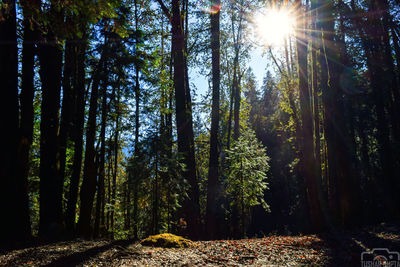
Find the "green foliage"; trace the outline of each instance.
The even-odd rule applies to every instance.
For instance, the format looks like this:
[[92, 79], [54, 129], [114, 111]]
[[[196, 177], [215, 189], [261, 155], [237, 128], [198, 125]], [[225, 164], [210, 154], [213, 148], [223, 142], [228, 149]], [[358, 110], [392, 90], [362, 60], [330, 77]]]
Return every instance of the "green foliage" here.
[[238, 139], [234, 141], [230, 150], [226, 150], [228, 156], [227, 157], [230, 165], [226, 175], [226, 191], [232, 196], [233, 200], [232, 204], [240, 207], [246, 209], [252, 206], [261, 205], [265, 210], [269, 211], [269, 207], [264, 198], [264, 191], [268, 189], [267, 177], [267, 173], [269, 169], [269, 158], [266, 154], [266, 150], [257, 139], [253, 130], [247, 128]]

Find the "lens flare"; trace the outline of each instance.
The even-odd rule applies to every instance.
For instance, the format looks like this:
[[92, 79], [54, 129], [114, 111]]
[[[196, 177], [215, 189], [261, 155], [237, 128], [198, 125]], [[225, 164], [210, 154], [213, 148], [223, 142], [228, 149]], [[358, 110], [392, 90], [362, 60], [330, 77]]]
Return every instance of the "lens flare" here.
[[293, 33], [295, 26], [295, 21], [292, 17], [289, 12], [285, 10], [274, 9], [270, 9], [263, 13], [257, 16], [255, 20], [257, 34], [266, 44], [275, 46], [283, 44], [284, 38]]
[[209, 14], [217, 14], [221, 9], [221, 5], [219, 1], [198, 1], [197, 3], [197, 7], [202, 11]]

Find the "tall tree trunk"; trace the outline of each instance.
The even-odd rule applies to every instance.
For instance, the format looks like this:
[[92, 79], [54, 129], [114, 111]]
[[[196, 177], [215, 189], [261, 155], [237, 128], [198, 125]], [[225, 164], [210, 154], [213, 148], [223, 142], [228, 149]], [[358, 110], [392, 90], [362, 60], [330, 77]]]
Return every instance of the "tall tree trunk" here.
[[[60, 178], [58, 174], [57, 161], [60, 99], [62, 72], [62, 47], [57, 43], [57, 38], [52, 29], [48, 29], [47, 35], [43, 36], [42, 44], [39, 45], [40, 76], [42, 84], [42, 96], [41, 117], [40, 130], [41, 132], [40, 141], [40, 215], [39, 234], [50, 239], [58, 238], [53, 230], [62, 227], [63, 218], [62, 217], [62, 190]], [[59, 25], [62, 15], [52, 6], [48, 14], [53, 18], [57, 18], [49, 25]]]
[[[117, 180], [118, 163], [119, 143], [119, 137], [120, 125], [119, 127], [120, 119], [120, 113], [118, 105], [117, 106], [118, 108], [116, 120], [116, 125], [114, 142], [113, 146], [114, 150], [114, 160], [112, 183], [111, 203], [112, 207], [111, 220], [111, 237], [114, 238], [114, 229], [115, 221], [114, 223], [115, 207], [116, 200]], [[119, 104], [120, 98], [120, 93], [118, 90], [117, 95], [118, 93], [118, 99], [117, 103]]]
[[[382, 31], [383, 47], [384, 60], [386, 67], [385, 75], [390, 83], [387, 87], [390, 87], [389, 94], [389, 98], [393, 100], [391, 100], [391, 106], [389, 106], [391, 124], [391, 128], [394, 141], [398, 143], [400, 142], [400, 118], [398, 118], [398, 114], [400, 114], [400, 88], [399, 88], [394, 66], [389, 30], [393, 20], [389, 12], [389, 4], [387, 0], [378, 0], [377, 3], [378, 9], [382, 13], [381, 30]], [[399, 153], [398, 151], [394, 151], [398, 161], [400, 160]], [[400, 201], [400, 199], [396, 200]]]
[[[27, 229], [23, 229], [25, 221], [23, 222], [19, 221], [19, 201], [16, 196], [22, 192], [18, 192], [23, 182], [15, 171], [17, 167], [18, 131], [19, 120], [18, 99], [18, 57], [16, 19], [16, 8], [14, 0], [4, 0], [0, 9], [2, 16], [0, 20], [0, 74], [2, 94], [2, 98], [1, 113], [3, 118], [2, 123], [4, 125], [2, 153], [0, 155], [0, 204], [4, 217], [0, 231], [1, 240], [0, 245], [5, 241], [5, 245], [14, 240], [23, 239]], [[25, 212], [26, 208], [21, 207], [25, 209], [21, 212]]]
[[[82, 237], [89, 238], [91, 237], [91, 216], [96, 186], [96, 177], [97, 173], [95, 163], [95, 154], [96, 154], [94, 145], [95, 141], [96, 129], [97, 102], [98, 98], [98, 89], [100, 80], [100, 76], [103, 71], [107, 55], [107, 47], [105, 47], [102, 53], [96, 70], [94, 76], [91, 93], [90, 102], [89, 115], [87, 124], [86, 143], [86, 147], [84, 163], [83, 178], [80, 194], [80, 214], [78, 224], [78, 232]], [[107, 37], [105, 37], [105, 46], [107, 46]]]
[[36, 26], [31, 27], [31, 21], [37, 17], [37, 9], [40, 9], [40, 1], [32, 1], [28, 3], [27, 1], [22, 1], [24, 19], [23, 24], [24, 30], [22, 56], [22, 82], [20, 98], [21, 110], [21, 119], [20, 123], [21, 137], [19, 145], [19, 165], [17, 168], [18, 176], [17, 180], [21, 186], [18, 190], [21, 194], [18, 198], [21, 206], [17, 209], [21, 217], [18, 219], [23, 226], [20, 231], [22, 235], [27, 236], [31, 235], [31, 228], [29, 214], [29, 199], [27, 189], [27, 182], [29, 170], [29, 162], [30, 148], [32, 143], [33, 137], [34, 107], [33, 108], [34, 90], [34, 57], [36, 53], [35, 44], [38, 38], [38, 34]]
[[[62, 86], [63, 90], [62, 91], [63, 95], [61, 113], [61, 119], [59, 132], [59, 136], [57, 160], [59, 185], [62, 191], [65, 176], [66, 158], [67, 142], [70, 138], [71, 129], [73, 117], [73, 112], [75, 97], [74, 99], [73, 76], [76, 70], [74, 70], [76, 61], [74, 57], [76, 56], [75, 49], [75, 45], [72, 40], [67, 40], [65, 46], [63, 76]], [[72, 20], [69, 16], [67, 19], [67, 23], [72, 23]]]
[[[112, 137], [110, 137], [108, 143], [108, 150], [107, 154], [108, 158], [107, 163], [107, 185], [108, 183], [107, 190], [107, 203], [110, 203], [111, 205], [112, 197], [111, 198], [112, 191], [111, 182], [112, 176], [111, 178], [112, 160], [112, 147], [111, 145], [112, 141]], [[106, 222], [106, 228], [109, 233], [111, 222], [110, 224], [111, 212], [112, 212], [111, 209], [108, 209], [107, 211]], [[125, 217], [125, 226], [127, 221]], [[126, 191], [126, 195], [128, 190], [124, 190]], [[125, 201], [125, 205], [127, 205], [126, 203]], [[126, 229], [128, 229], [127, 226]], [[126, 188], [128, 187], [123, 187]]]
[[153, 202], [152, 209], [153, 213], [152, 220], [153, 218], [152, 227], [152, 234], [159, 234], [159, 200], [160, 196], [159, 191], [159, 184], [158, 165], [158, 157], [156, 154], [155, 159], [155, 177], [153, 183]]
[[[207, 196], [206, 219], [206, 226], [208, 237], [209, 239], [213, 239], [220, 235], [217, 231], [217, 222], [216, 217], [219, 212], [217, 201], [218, 196], [219, 164], [218, 142], [219, 120], [220, 75], [220, 31], [219, 27], [220, 21], [220, 13], [218, 9], [217, 13], [210, 15], [211, 19], [211, 39], [212, 61], [212, 81], [213, 85], [212, 98], [211, 127], [210, 140], [210, 146], [209, 169], [208, 173]], [[215, 5], [219, 6], [220, 2], [216, 2]]]
[[[138, 63], [135, 66], [135, 142], [134, 153], [136, 160], [139, 154], [139, 143], [140, 121], [140, 90], [139, 75], [140, 71]], [[141, 174], [135, 173], [136, 177], [132, 177], [135, 181], [129, 181], [129, 191], [131, 191], [131, 186], [133, 185], [133, 216], [134, 225], [133, 226], [133, 234], [135, 239], [139, 238], [138, 237], [138, 195], [137, 197], [138, 191], [138, 186], [140, 177], [138, 176]], [[139, 25], [137, 4], [135, 0], [135, 28], [137, 33], [139, 30]], [[139, 57], [138, 48], [139, 50], [139, 44], [138, 35], [136, 35], [135, 46], [136, 56]]]
[[233, 90], [233, 95], [234, 105], [233, 116], [234, 122], [233, 137], [236, 141], [240, 134], [240, 109], [241, 95], [240, 76], [241, 76], [240, 72], [239, 57], [241, 46], [242, 36], [241, 38], [242, 32], [242, 14], [240, 14], [238, 24], [238, 28], [235, 37], [234, 20], [232, 17], [232, 31], [234, 42], [234, 48], [235, 52], [234, 65]]
[[324, 75], [324, 83], [323, 100], [325, 111], [325, 138], [327, 143], [328, 155], [328, 178], [329, 206], [333, 215], [334, 223], [339, 226], [346, 227], [351, 227], [357, 225], [360, 217], [359, 195], [357, 185], [357, 177], [351, 162], [353, 158], [353, 152], [349, 136], [349, 132], [345, 125], [344, 106], [340, 83], [340, 75], [345, 69], [346, 62], [339, 62], [345, 58], [346, 51], [345, 42], [336, 35], [334, 26], [335, 20], [333, 13], [333, 6], [332, 2], [324, 0], [320, 2], [319, 19], [323, 36], [322, 43], [325, 57], [321, 59], [322, 72], [327, 72]]
[[[371, 72], [371, 85], [374, 97], [377, 117], [377, 129], [378, 151], [380, 158], [382, 169], [382, 179], [385, 189], [385, 204], [390, 217], [397, 216], [399, 212], [398, 208], [394, 205], [396, 197], [396, 174], [395, 161], [393, 157], [392, 144], [390, 140], [390, 130], [386, 111], [393, 105], [390, 91], [393, 83], [388, 75], [389, 71], [387, 66], [384, 43], [384, 30], [381, 23], [381, 15], [378, 1], [371, 1], [369, 9], [369, 21], [368, 19], [369, 30], [368, 34], [372, 41], [367, 41], [367, 48], [372, 57], [370, 61], [369, 71]], [[388, 114], [393, 114], [393, 111]]]
[[99, 158], [98, 163], [99, 161], [99, 173], [97, 187], [96, 207], [94, 229], [94, 235], [93, 233], [94, 238], [99, 237], [100, 224], [103, 222], [101, 220], [102, 216], [101, 211], [103, 210], [102, 207], [103, 200], [105, 196], [104, 195], [105, 165], [105, 152], [106, 140], [105, 136], [107, 116], [108, 111], [107, 98], [108, 74], [106, 73], [103, 80], [102, 109], [101, 121], [100, 138], [101, 145]]
[[[396, 216], [399, 211], [393, 204], [395, 201], [396, 180], [393, 180], [396, 175], [394, 166], [395, 162], [393, 158], [392, 149], [390, 138], [389, 125], [386, 114], [386, 104], [389, 98], [391, 84], [387, 84], [390, 79], [385, 78], [385, 66], [382, 43], [382, 28], [380, 22], [380, 13], [376, 8], [376, 1], [371, 1], [368, 16], [367, 25], [355, 16], [355, 22], [359, 34], [361, 38], [362, 44], [366, 54], [366, 60], [369, 73], [371, 77], [370, 81], [377, 119], [377, 135], [379, 159], [382, 167], [381, 178], [385, 188], [384, 203], [388, 211], [387, 215], [390, 217]], [[354, 0], [351, 3], [352, 11], [357, 12]]]
[[308, 84], [307, 59], [307, 53], [308, 37], [305, 33], [305, 13], [301, 4], [301, 1], [297, 1], [299, 8], [299, 12], [300, 16], [297, 22], [299, 29], [296, 33], [297, 38], [296, 43], [298, 59], [299, 94], [300, 96], [300, 111], [302, 123], [301, 136], [300, 160], [299, 164], [301, 174], [305, 182], [307, 189], [307, 199], [310, 210], [311, 220], [313, 227], [316, 231], [321, 231], [324, 227], [324, 222], [321, 205], [319, 197], [321, 194], [319, 191], [318, 177], [316, 177], [315, 160], [313, 150], [313, 137], [312, 114]]
[[66, 226], [69, 233], [73, 232], [75, 228], [76, 206], [78, 197], [79, 183], [81, 174], [82, 164], [83, 142], [84, 121], [85, 105], [85, 67], [86, 39], [82, 38], [76, 48], [77, 48], [76, 63], [75, 61], [76, 67], [74, 77], [75, 102], [74, 113], [74, 131], [73, 135], [74, 143], [74, 153], [71, 179], [70, 183], [67, 207], [66, 216]]
[[233, 113], [234, 120], [234, 124], [233, 139], [237, 139], [239, 137], [240, 133], [240, 111], [241, 93], [241, 89], [238, 80], [237, 76], [236, 78], [234, 94], [234, 115]]
[[315, 147], [314, 151], [315, 155], [315, 162], [317, 174], [317, 179], [322, 179], [321, 164], [321, 155], [320, 132], [320, 117], [319, 100], [318, 79], [317, 60], [318, 62], [317, 54], [317, 50], [320, 50], [321, 45], [320, 44], [320, 34], [317, 29], [316, 23], [317, 17], [317, 13], [316, 0], [315, 0], [310, 3], [312, 3], [311, 10], [313, 10], [312, 17], [313, 15], [312, 27], [313, 31], [312, 38], [313, 36], [312, 43], [312, 53], [311, 51], [312, 59], [312, 82], [313, 102], [314, 124], [314, 129]]
[[189, 194], [189, 199], [186, 199], [183, 208], [184, 213], [187, 220], [189, 234], [192, 239], [199, 239], [200, 218], [199, 195], [199, 190], [197, 181], [194, 148], [194, 140], [192, 120], [191, 107], [187, 100], [190, 99], [190, 92], [185, 84], [185, 60], [184, 53], [185, 41], [182, 20], [182, 14], [180, 9], [181, 5], [179, 0], [172, 0], [172, 41], [174, 72], [174, 81], [176, 105], [176, 116], [178, 140], [178, 151], [184, 155], [184, 161], [186, 165], [186, 170], [184, 174], [190, 185]]

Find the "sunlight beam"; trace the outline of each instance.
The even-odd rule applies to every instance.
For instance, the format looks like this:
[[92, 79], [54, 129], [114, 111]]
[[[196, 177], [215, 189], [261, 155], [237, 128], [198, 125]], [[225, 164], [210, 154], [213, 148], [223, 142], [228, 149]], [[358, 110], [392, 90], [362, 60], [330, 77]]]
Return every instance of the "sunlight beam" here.
[[264, 44], [271, 46], [281, 46], [284, 42], [284, 38], [293, 33], [295, 28], [295, 21], [292, 17], [287, 10], [277, 9], [270, 9], [265, 12], [257, 16], [255, 20], [256, 30], [257, 35], [261, 40]]

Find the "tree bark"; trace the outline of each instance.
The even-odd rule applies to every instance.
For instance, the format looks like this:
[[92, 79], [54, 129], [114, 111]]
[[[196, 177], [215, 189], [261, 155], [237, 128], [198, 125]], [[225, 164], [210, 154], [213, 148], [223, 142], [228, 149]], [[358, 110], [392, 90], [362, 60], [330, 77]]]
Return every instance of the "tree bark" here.
[[104, 193], [105, 167], [105, 149], [106, 143], [105, 145], [106, 140], [105, 136], [107, 116], [108, 111], [107, 96], [108, 77], [108, 73], [105, 73], [103, 81], [102, 104], [101, 126], [100, 133], [100, 139], [101, 145], [99, 159], [98, 161], [99, 163], [97, 190], [96, 205], [96, 210], [94, 228], [94, 235], [93, 233], [94, 238], [98, 238], [101, 233], [99, 232], [100, 228], [100, 224], [102, 223], [101, 218], [105, 216], [101, 214], [102, 209], [103, 211], [102, 205], [104, 197]]
[[74, 75], [75, 104], [74, 111], [74, 131], [73, 135], [74, 143], [74, 155], [72, 168], [72, 172], [69, 190], [66, 217], [66, 226], [69, 233], [73, 233], [75, 228], [76, 206], [77, 202], [82, 165], [83, 141], [85, 102], [85, 68], [86, 38], [82, 38], [80, 44], [77, 45], [77, 52], [75, 65], [77, 65], [76, 72]]
[[103, 51], [94, 75], [90, 101], [89, 115], [87, 124], [86, 141], [86, 147], [84, 163], [83, 179], [80, 194], [80, 214], [78, 224], [78, 232], [80, 236], [87, 238], [91, 238], [91, 216], [96, 186], [96, 179], [97, 173], [95, 163], [95, 153], [96, 155], [94, 144], [95, 143], [96, 127], [97, 102], [98, 98], [98, 89], [100, 80], [100, 76], [103, 71], [106, 60], [107, 48], [107, 37], [105, 37], [105, 47]]
[[[61, 119], [59, 133], [59, 142], [58, 146], [57, 159], [59, 186], [62, 192], [65, 176], [66, 156], [67, 145], [67, 141], [70, 139], [70, 135], [72, 126], [74, 101], [76, 100], [74, 98], [73, 77], [76, 59], [74, 57], [76, 56], [75, 51], [75, 44], [73, 44], [71, 40], [67, 40], [65, 45], [63, 77], [62, 85], [63, 89], [62, 91], [63, 95], [61, 113]], [[72, 20], [69, 16], [67, 19], [67, 23], [72, 23]]]
[[[56, 233], [62, 226], [63, 221], [62, 214], [62, 190], [60, 178], [58, 174], [57, 161], [60, 99], [62, 72], [62, 56], [63, 52], [61, 47], [57, 42], [57, 38], [52, 29], [48, 29], [47, 33], [43, 38], [42, 42], [39, 46], [40, 77], [42, 84], [42, 97], [40, 132], [41, 130], [40, 142], [40, 214], [39, 235], [49, 239], [59, 238]], [[58, 18], [52, 21], [52, 26], [60, 24], [59, 18], [63, 16], [52, 6], [49, 12], [50, 17]]]
[[[386, 68], [384, 52], [384, 48], [382, 42], [382, 38], [383, 34], [380, 22], [381, 13], [377, 11], [376, 1], [371, 1], [367, 15], [367, 25], [356, 16], [355, 23], [362, 42], [362, 45], [365, 51], [368, 70], [370, 77], [370, 84], [374, 101], [375, 109], [377, 120], [377, 136], [379, 158], [381, 165], [381, 178], [385, 189], [384, 204], [388, 211], [386, 214], [387, 217], [393, 217], [398, 215], [399, 211], [394, 205], [396, 197], [396, 178], [395, 162], [393, 156], [392, 146], [390, 140], [390, 134], [386, 112], [386, 104], [390, 98], [390, 86], [392, 85], [387, 83], [392, 81], [384, 75], [387, 73]], [[358, 13], [354, 0], [351, 3], [352, 11]]]
[[310, 210], [311, 220], [314, 230], [319, 231], [323, 230], [325, 226], [325, 223], [323, 218], [321, 205], [319, 197], [321, 195], [316, 173], [313, 142], [313, 129], [312, 114], [308, 84], [307, 57], [307, 53], [308, 37], [305, 33], [305, 13], [301, 5], [301, 1], [297, 1], [300, 15], [297, 22], [299, 29], [296, 33], [297, 37], [296, 44], [298, 59], [299, 94], [300, 96], [300, 112], [302, 123], [300, 145], [301, 143], [300, 154], [300, 159], [299, 166], [302, 177], [304, 178], [307, 189], [307, 195], [308, 205]]
[[196, 166], [194, 148], [194, 140], [192, 120], [191, 105], [187, 100], [190, 99], [190, 92], [185, 84], [185, 58], [184, 53], [185, 41], [184, 36], [182, 14], [180, 9], [181, 5], [179, 0], [172, 0], [172, 45], [173, 53], [174, 75], [175, 101], [178, 142], [178, 151], [184, 155], [184, 161], [186, 165], [186, 170], [184, 174], [190, 185], [189, 194], [189, 199], [186, 199], [183, 205], [183, 211], [187, 221], [189, 234], [192, 239], [199, 239], [200, 218], [199, 195], [199, 191], [196, 173]]
[[0, 231], [1, 240], [0, 245], [6, 245], [13, 241], [23, 238], [26, 233], [24, 225], [26, 221], [19, 221], [21, 218], [19, 212], [25, 212], [26, 208], [22, 206], [23, 211], [19, 210], [21, 202], [18, 198], [22, 192], [18, 192], [23, 188], [23, 182], [16, 172], [18, 155], [19, 124], [18, 89], [18, 56], [17, 39], [16, 16], [16, 6], [14, 0], [5, 0], [0, 8], [0, 12], [2, 16], [0, 20], [0, 73], [2, 96], [1, 112], [4, 126], [2, 148], [2, 153], [0, 153], [0, 204], [4, 217]]
[[[312, 54], [312, 82], [313, 102], [314, 124], [314, 133], [315, 147], [314, 151], [315, 157], [315, 162], [317, 174], [317, 179], [322, 179], [321, 164], [321, 155], [320, 132], [320, 115], [319, 100], [318, 79], [317, 60], [318, 62], [317, 54], [317, 50], [320, 50], [321, 46], [320, 41], [320, 34], [317, 29], [317, 9], [315, 4], [316, 2], [315, 0], [311, 2], [312, 4], [311, 9], [313, 10], [312, 17], [313, 15], [312, 27], [313, 31], [312, 48], [311, 56]], [[319, 52], [322, 53], [322, 51]]]
[[[220, 31], [219, 27], [220, 21], [220, 13], [219, 11], [215, 14], [211, 14], [211, 39], [212, 61], [212, 81], [213, 85], [212, 96], [211, 129], [210, 138], [210, 146], [209, 169], [208, 173], [207, 196], [206, 219], [206, 226], [208, 238], [212, 240], [221, 234], [217, 232], [217, 221], [216, 216], [219, 211], [217, 201], [218, 195], [219, 165], [218, 138], [219, 124], [219, 108], [220, 86], [220, 36], [219, 38]], [[216, 5], [220, 5], [217, 1]]]
[[29, 3], [26, 1], [22, 1], [23, 13], [24, 17], [23, 24], [24, 29], [22, 55], [22, 82], [20, 98], [21, 110], [21, 119], [20, 123], [21, 137], [18, 150], [19, 154], [19, 165], [17, 168], [18, 176], [17, 180], [20, 184], [18, 191], [19, 207], [18, 209], [21, 216], [18, 220], [23, 226], [20, 231], [24, 238], [25, 239], [31, 235], [31, 229], [29, 213], [29, 199], [27, 189], [27, 185], [29, 170], [29, 161], [30, 149], [33, 139], [33, 133], [34, 111], [33, 103], [34, 95], [34, 57], [36, 53], [35, 45], [38, 37], [37, 26], [31, 24], [37, 16], [37, 9], [40, 9], [40, 1], [32, 1]]
[[351, 227], [358, 225], [360, 217], [359, 195], [357, 185], [356, 176], [354, 168], [351, 164], [354, 152], [350, 141], [349, 132], [345, 124], [344, 106], [342, 89], [340, 83], [340, 75], [345, 69], [347, 62], [340, 62], [346, 58], [346, 50], [344, 39], [342, 40], [336, 35], [334, 27], [335, 19], [333, 13], [333, 6], [332, 2], [326, 1], [320, 1], [319, 17], [320, 25], [323, 36], [322, 43], [325, 53], [320, 62], [322, 67], [323, 77], [323, 101], [325, 112], [325, 138], [327, 143], [328, 155], [328, 201], [335, 225], [343, 227]]
[[[118, 108], [116, 120], [114, 144], [113, 143], [114, 153], [114, 162], [113, 160], [114, 165], [113, 169], [112, 186], [111, 201], [112, 209], [111, 218], [111, 222], [112, 238], [114, 238], [114, 225], [115, 225], [114, 221], [116, 197], [117, 185], [117, 178], [118, 164], [119, 142], [119, 137], [120, 125], [119, 127], [120, 119], [120, 113], [118, 105], [117, 106], [117, 110]], [[120, 97], [120, 93], [119, 91], [117, 92], [118, 96], [118, 102], [117, 102], [119, 105]], [[128, 209], [130, 208], [129, 206]]]

